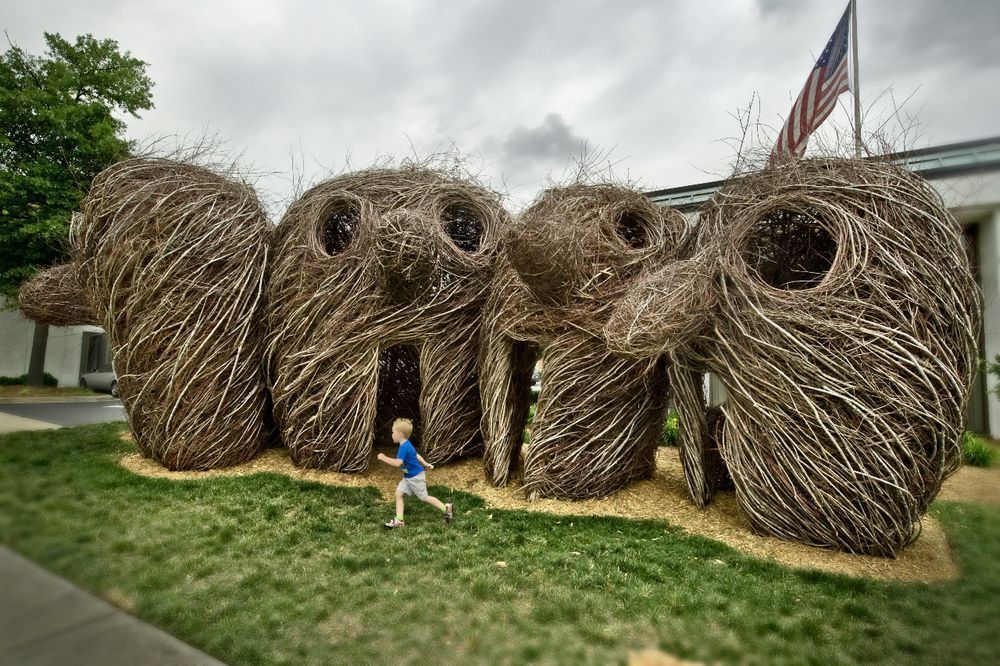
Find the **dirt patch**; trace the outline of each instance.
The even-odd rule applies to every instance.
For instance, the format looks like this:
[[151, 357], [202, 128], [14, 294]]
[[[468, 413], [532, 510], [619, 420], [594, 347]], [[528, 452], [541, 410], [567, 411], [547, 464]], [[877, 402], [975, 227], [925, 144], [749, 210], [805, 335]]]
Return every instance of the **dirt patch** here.
[[[529, 502], [515, 482], [504, 488], [495, 488], [485, 480], [480, 459], [468, 459], [428, 472], [430, 485], [442, 485], [481, 496], [491, 508], [518, 509], [558, 515], [600, 515], [661, 520], [695, 534], [717, 540], [752, 556], [800, 569], [814, 569], [852, 576], [909, 582], [940, 582], [956, 578], [959, 572], [940, 524], [931, 516], [924, 516], [921, 536], [895, 560], [836, 552], [754, 534], [740, 516], [734, 493], [719, 493], [708, 508], [699, 510], [689, 501], [676, 448], [660, 448], [657, 455], [657, 466], [654, 478], [636, 483], [608, 498], [574, 501], [543, 499]], [[397, 471], [374, 460], [366, 473], [359, 475], [296, 468], [285, 450], [269, 449], [253, 461], [233, 467], [202, 472], [172, 472], [136, 453], [125, 455], [120, 462], [126, 468], [140, 475], [177, 479], [197, 479], [221, 476], [243, 476], [263, 472], [276, 472], [293, 478], [341, 486], [377, 488], [388, 501], [392, 498], [398, 479]], [[967, 496], [979, 482], [970, 475], [960, 473], [954, 477], [962, 488], [968, 487]], [[953, 486], [950, 479], [941, 495], [942, 499], [960, 499], [946, 496]], [[995, 479], [987, 485], [997, 486]]]
[[628, 666], [703, 666], [703, 662], [697, 662], [682, 660], [672, 655], [656, 650], [651, 650], [629, 653]]
[[116, 588], [112, 588], [102, 592], [100, 595], [104, 600], [116, 607], [129, 613], [134, 613], [136, 605], [134, 600], [122, 591]]
[[953, 501], [971, 502], [994, 505], [1000, 505], [1000, 467], [986, 468], [963, 466], [945, 482], [939, 494], [937, 499]]

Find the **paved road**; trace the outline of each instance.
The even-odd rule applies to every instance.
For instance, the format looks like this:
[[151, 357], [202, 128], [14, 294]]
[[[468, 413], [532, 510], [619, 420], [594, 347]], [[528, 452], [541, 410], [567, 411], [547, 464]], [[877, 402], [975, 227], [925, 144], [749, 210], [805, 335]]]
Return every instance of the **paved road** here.
[[56, 402], [21, 404], [0, 404], [0, 421], [4, 420], [1, 416], [7, 415], [14, 418], [5, 419], [13, 425], [19, 423], [27, 424], [32, 423], [36, 426], [12, 429], [37, 429], [49, 423], [51, 427], [63, 427], [124, 420], [124, 410], [119, 399], [109, 398], [103, 400], [84, 402]]
[[[0, 545], [0, 664], [36, 665], [73, 664], [84, 666], [130, 666], [134, 664], [162, 665], [225, 666], [220, 662], [93, 596]], [[0, 434], [22, 430], [36, 430], [124, 420], [124, 412], [120, 400], [110, 398], [93, 401], [41, 402], [22, 404], [0, 403]]]
[[225, 666], [218, 661], [78, 588], [5, 547], [0, 546], [0, 587], [3, 591], [3, 601], [0, 605], [0, 664], [39, 665], [72, 664], [82, 666], [182, 665], [189, 666]]

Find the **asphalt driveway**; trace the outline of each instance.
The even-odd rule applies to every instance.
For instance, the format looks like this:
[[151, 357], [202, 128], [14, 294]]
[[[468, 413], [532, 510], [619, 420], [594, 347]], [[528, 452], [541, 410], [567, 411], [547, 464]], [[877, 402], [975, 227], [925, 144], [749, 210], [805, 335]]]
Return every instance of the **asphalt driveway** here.
[[125, 420], [124, 411], [120, 400], [109, 397], [101, 400], [56, 402], [8, 403], [0, 403], [0, 433], [21, 430], [32, 430], [59, 427], [64, 427]]

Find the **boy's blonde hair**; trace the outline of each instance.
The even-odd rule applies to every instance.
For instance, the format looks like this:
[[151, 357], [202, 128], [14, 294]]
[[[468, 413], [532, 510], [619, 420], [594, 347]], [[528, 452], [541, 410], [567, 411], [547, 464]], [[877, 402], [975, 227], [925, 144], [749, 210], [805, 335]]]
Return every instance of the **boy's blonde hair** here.
[[392, 429], [397, 430], [407, 438], [411, 436], [413, 429], [413, 424], [411, 419], [399, 418], [393, 421]]

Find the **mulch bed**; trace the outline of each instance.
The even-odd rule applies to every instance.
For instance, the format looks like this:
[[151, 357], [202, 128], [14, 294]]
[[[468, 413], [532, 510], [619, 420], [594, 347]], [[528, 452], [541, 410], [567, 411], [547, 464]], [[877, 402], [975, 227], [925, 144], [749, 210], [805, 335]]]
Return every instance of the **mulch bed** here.
[[[923, 518], [921, 536], [895, 559], [836, 552], [754, 534], [739, 514], [734, 492], [718, 492], [707, 509], [698, 509], [691, 503], [676, 449], [663, 447], [657, 451], [655, 475], [652, 479], [636, 482], [610, 497], [577, 501], [542, 499], [528, 501], [516, 478], [505, 488], [494, 488], [483, 475], [481, 459], [466, 459], [428, 472], [429, 482], [481, 496], [491, 508], [517, 509], [557, 515], [599, 515], [660, 520], [683, 529], [687, 532], [711, 538], [752, 556], [800, 569], [814, 569], [851, 576], [907, 582], [939, 582], [955, 579], [960, 572], [939, 522], [930, 515]], [[384, 465], [371, 465], [365, 474], [349, 474], [294, 467], [286, 450], [270, 449], [252, 461], [229, 468], [198, 472], [172, 472], [137, 453], [126, 454], [120, 462], [123, 467], [139, 475], [175, 479], [198, 479], [222, 476], [243, 476], [265, 472], [275, 472], [294, 478], [340, 486], [376, 487], [388, 501], [392, 498], [398, 479], [398, 472]], [[1000, 505], [1000, 470], [964, 467], [944, 484], [940, 499], [979, 502]], [[125, 433], [122, 438], [130, 440], [132, 435]]]

